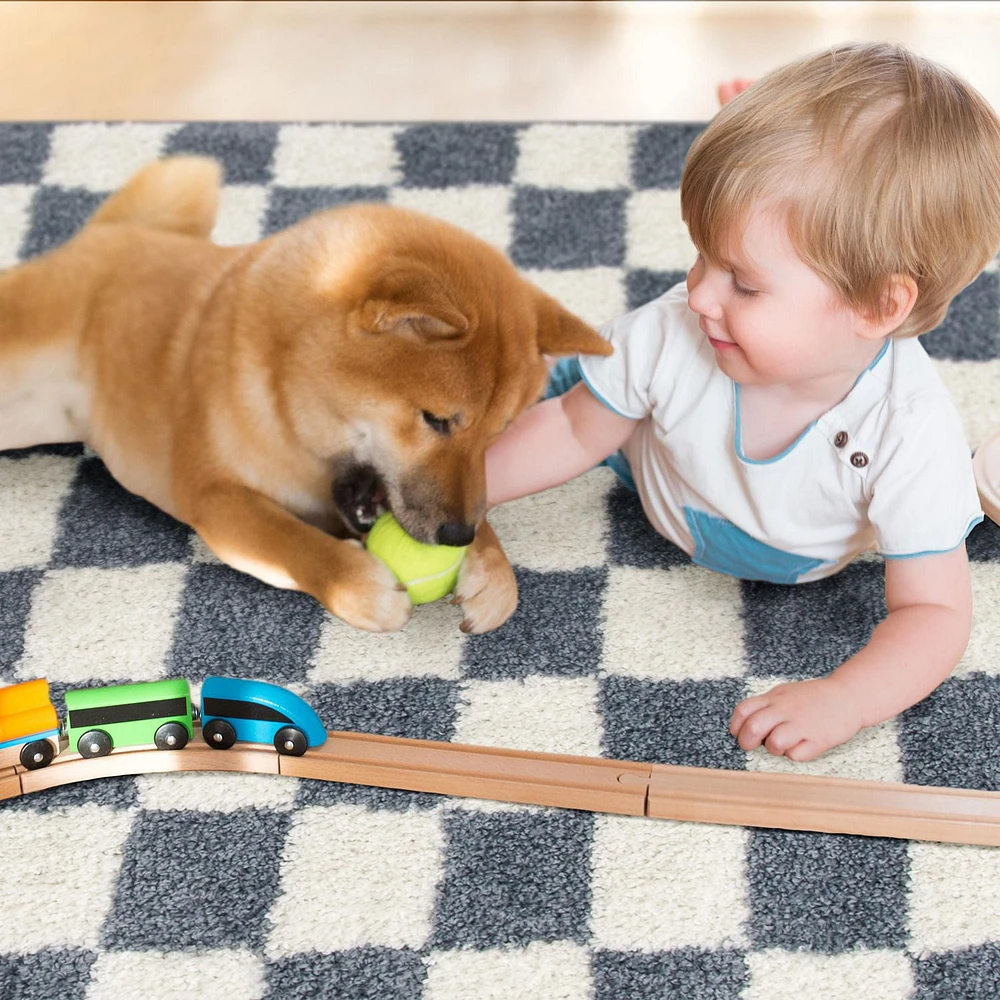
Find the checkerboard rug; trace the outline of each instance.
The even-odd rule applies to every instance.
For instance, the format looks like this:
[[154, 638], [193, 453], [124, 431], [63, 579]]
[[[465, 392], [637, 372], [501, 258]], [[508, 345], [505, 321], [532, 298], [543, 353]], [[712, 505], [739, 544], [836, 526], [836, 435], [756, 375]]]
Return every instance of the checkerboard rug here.
[[[718, 1000], [992, 998], [1000, 995], [1000, 850], [644, 820], [255, 775], [171, 774], [88, 782], [0, 804], [0, 996], [7, 1000], [171, 998], [423, 998], [437, 1000], [670, 997]], [[880, 562], [862, 559], [831, 580], [789, 588], [733, 580], [696, 567], [647, 527], [637, 502], [605, 469], [496, 512], [494, 522], [519, 575], [521, 607], [506, 627], [480, 638], [459, 633], [460, 611], [443, 603], [418, 608], [405, 632], [379, 637], [350, 630], [306, 596], [275, 590], [219, 564], [187, 529], [115, 485], [97, 457], [74, 445], [0, 454], [0, 682], [47, 676], [55, 689], [183, 675], [196, 685], [209, 672], [274, 680], [307, 697], [329, 728], [710, 767], [803, 772], [981, 788], [1000, 786], [1000, 530], [985, 522], [970, 537], [977, 620], [969, 651], [952, 678], [922, 704], [807, 766], [740, 751], [725, 728], [734, 703], [785, 678], [819, 676], [860, 647], [883, 612]], [[693, 255], [679, 216], [678, 174], [697, 125], [384, 125], [86, 123], [0, 125], [0, 268], [62, 242], [131, 171], [162, 154], [192, 151], [218, 156], [227, 174], [217, 241], [248, 242], [322, 207], [354, 199], [385, 200], [448, 218], [503, 249], [538, 284], [595, 325], [655, 296], [679, 279]], [[973, 448], [1000, 424], [1000, 290], [994, 265], [957, 299], [942, 327], [924, 341], [959, 402]]]

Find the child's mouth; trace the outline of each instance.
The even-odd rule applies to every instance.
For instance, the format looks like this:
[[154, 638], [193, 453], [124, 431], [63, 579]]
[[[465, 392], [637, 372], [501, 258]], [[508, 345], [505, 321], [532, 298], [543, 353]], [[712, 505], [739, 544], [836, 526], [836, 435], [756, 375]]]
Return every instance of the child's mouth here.
[[718, 340], [709, 336], [708, 339], [712, 347], [717, 351], [724, 352], [733, 349], [737, 346], [734, 342]]

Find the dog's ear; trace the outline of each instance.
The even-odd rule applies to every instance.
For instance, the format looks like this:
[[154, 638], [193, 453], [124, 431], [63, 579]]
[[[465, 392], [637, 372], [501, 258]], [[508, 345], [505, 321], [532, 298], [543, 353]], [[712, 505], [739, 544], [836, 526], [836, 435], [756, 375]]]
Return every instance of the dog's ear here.
[[448, 340], [457, 342], [467, 335], [471, 326], [469, 318], [454, 304], [444, 285], [430, 268], [416, 264], [389, 269], [373, 282], [357, 316], [360, 328], [372, 334], [392, 334], [412, 337], [424, 341]]
[[536, 296], [538, 316], [538, 329], [537, 340], [539, 352], [543, 354], [556, 355], [576, 354], [611, 355], [613, 351], [612, 345], [591, 327], [559, 304], [556, 300], [539, 291]]

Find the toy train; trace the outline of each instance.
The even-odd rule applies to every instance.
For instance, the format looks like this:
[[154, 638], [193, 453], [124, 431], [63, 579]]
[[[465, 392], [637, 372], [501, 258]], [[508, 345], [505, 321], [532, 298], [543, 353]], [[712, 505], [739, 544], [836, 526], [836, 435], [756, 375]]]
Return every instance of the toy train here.
[[117, 749], [152, 745], [161, 750], [181, 750], [194, 735], [194, 721], [200, 718], [202, 736], [210, 747], [222, 750], [232, 747], [237, 741], [272, 744], [279, 754], [298, 756], [324, 743], [328, 736], [317, 713], [301, 698], [282, 687], [262, 681], [210, 676], [202, 683], [200, 711], [193, 706], [187, 679], [174, 679], [65, 691], [66, 714], [62, 726], [50, 697], [48, 681], [39, 678], [0, 689], [0, 768], [18, 763], [30, 771], [45, 767], [61, 752], [60, 736], [66, 736], [65, 752], [76, 752], [87, 758], [104, 756]]

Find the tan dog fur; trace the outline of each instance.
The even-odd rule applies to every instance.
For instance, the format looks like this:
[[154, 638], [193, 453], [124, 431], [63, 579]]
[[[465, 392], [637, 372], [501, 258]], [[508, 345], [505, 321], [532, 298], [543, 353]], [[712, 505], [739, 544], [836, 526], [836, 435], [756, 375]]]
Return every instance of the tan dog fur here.
[[388, 570], [358, 544], [366, 522], [354, 523], [349, 513], [357, 496], [359, 517], [375, 503], [390, 507], [409, 533], [428, 543], [477, 530], [455, 592], [466, 613], [461, 628], [477, 633], [499, 626], [516, 607], [516, 582], [495, 535], [485, 520], [484, 453], [489, 442], [540, 394], [546, 376], [543, 354], [608, 353], [608, 345], [593, 330], [520, 276], [503, 255], [460, 229], [416, 213], [383, 205], [354, 205], [323, 212], [253, 245], [223, 248], [210, 242], [219, 196], [219, 167], [209, 159], [178, 157], [153, 163], [107, 200], [79, 235], [47, 254], [0, 274], [0, 449], [82, 440], [95, 449], [119, 483], [192, 527], [223, 562], [275, 586], [305, 591], [351, 625], [373, 630], [399, 629], [410, 615], [410, 601]]

